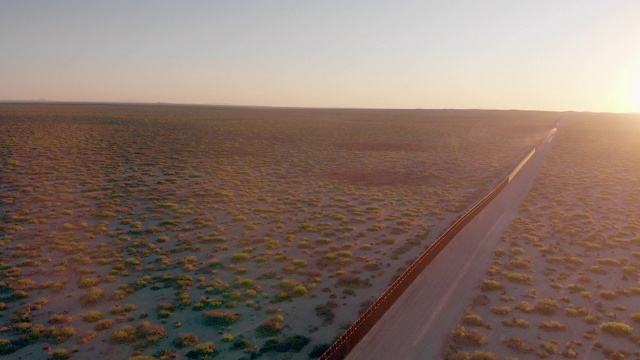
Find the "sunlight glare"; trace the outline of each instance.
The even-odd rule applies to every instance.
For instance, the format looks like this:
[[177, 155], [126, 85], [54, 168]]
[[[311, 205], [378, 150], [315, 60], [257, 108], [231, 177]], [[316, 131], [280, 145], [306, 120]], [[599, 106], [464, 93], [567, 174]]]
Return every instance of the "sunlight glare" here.
[[632, 101], [632, 111], [635, 112], [640, 112], [640, 79], [638, 79], [635, 83], [632, 89], [632, 95], [631, 93]]

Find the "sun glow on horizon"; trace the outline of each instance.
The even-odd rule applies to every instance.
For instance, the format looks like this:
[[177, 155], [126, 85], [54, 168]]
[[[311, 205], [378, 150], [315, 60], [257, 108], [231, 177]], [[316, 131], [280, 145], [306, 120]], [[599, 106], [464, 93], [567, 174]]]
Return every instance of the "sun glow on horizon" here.
[[632, 85], [630, 97], [630, 107], [631, 107], [630, 111], [633, 112], [640, 113], [640, 76], [638, 76]]
[[33, 6], [28, 2], [8, 1], [0, 13], [0, 101], [27, 101], [32, 100], [106, 102], [155, 102], [273, 106], [387, 108], [471, 108], [611, 112], [640, 112], [640, 52], [635, 44], [640, 36], [640, 6], [633, 0], [606, 2], [597, 0], [569, 1], [543, 0], [532, 2], [494, 0], [483, 2], [468, 0], [456, 2], [438, 1], [394, 3], [382, 0], [357, 2], [345, 7], [342, 1], [304, 2], [282, 0], [266, 3], [254, 0], [247, 3], [220, 1], [153, 2], [89, 2], [79, 8], [76, 1], [64, 0]]

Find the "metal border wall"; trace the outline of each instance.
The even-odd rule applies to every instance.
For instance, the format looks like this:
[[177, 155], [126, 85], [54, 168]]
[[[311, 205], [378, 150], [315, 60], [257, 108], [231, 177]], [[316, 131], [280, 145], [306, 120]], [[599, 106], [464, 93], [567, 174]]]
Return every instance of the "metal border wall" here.
[[349, 353], [422, 272], [455, 236], [499, 194], [533, 155], [544, 140], [538, 143], [498, 185], [487, 195], [463, 215], [450, 227], [398, 277], [372, 305], [325, 351], [319, 360], [343, 360]]

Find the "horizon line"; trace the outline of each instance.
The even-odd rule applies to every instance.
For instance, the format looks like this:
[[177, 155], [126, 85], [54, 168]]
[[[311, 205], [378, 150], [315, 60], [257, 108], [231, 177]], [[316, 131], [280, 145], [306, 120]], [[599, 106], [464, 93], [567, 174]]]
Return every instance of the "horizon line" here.
[[396, 108], [374, 107], [342, 107], [320, 106], [293, 106], [271, 105], [251, 105], [220, 103], [191, 103], [165, 102], [161, 101], [157, 102], [125, 101], [61, 100], [36, 99], [32, 100], [12, 100], [0, 99], [0, 104], [68, 104], [101, 105], [157, 105], [180, 106], [222, 107], [266, 108], [297, 109], [326, 109], [349, 110], [457, 110], [462, 111], [466, 110], [485, 111], [512, 111], [535, 112], [549, 112], [566, 113], [570, 112], [581, 113], [608, 114], [619, 114], [638, 115], [640, 112], [625, 112], [603, 111], [579, 110], [553, 110], [531, 109], [505, 108], [486, 108], [482, 107], [468, 108], [426, 108], [416, 107]]

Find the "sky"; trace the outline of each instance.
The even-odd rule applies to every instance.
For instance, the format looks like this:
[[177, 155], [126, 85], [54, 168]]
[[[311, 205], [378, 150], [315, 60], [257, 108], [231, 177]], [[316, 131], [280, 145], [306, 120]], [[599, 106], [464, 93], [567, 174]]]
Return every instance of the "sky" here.
[[353, 0], [189, 1], [140, 0], [69, 1], [0, 0], [0, 101], [44, 99], [57, 101], [154, 102], [312, 107], [403, 108], [475, 108], [573, 111], [640, 112], [640, 0], [466, 0], [410, 1]]

